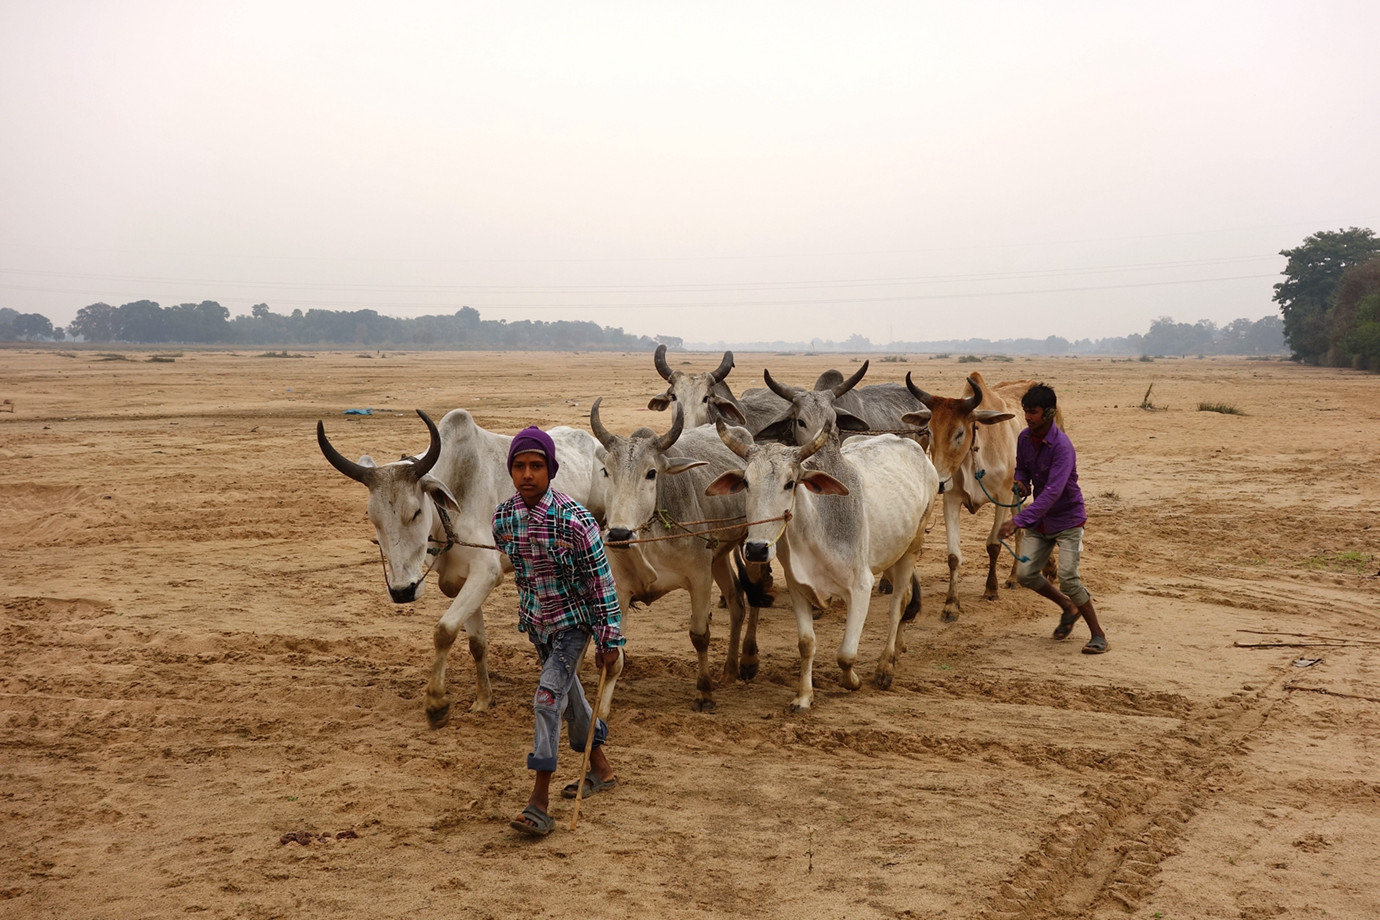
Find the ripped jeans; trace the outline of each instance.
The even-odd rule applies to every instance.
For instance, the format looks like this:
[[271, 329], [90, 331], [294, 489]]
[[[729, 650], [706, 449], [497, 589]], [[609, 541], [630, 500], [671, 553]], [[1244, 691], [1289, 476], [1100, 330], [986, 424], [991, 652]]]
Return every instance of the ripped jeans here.
[[[528, 768], [535, 771], [555, 772], [557, 765], [561, 717], [566, 720], [569, 746], [575, 751], [583, 754], [593, 712], [576, 672], [590, 637], [584, 630], [572, 628], [558, 632], [542, 643], [532, 632], [528, 634], [537, 652], [543, 668], [533, 703], [535, 717], [534, 748], [527, 761]], [[593, 747], [602, 746], [607, 736], [607, 726], [603, 720], [596, 720]]]

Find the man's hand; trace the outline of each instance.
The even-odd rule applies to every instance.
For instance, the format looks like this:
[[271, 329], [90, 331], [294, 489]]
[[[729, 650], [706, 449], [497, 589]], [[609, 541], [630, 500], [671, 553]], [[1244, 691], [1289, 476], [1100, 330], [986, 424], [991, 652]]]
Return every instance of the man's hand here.
[[1017, 481], [1013, 484], [1013, 490], [1018, 499], [1027, 497], [1030, 493], [1029, 485], [1023, 482]]
[[597, 650], [595, 654], [595, 661], [601, 670], [606, 669], [611, 669], [618, 663], [621, 651], [617, 646], [602, 650]]
[[1010, 538], [1018, 528], [1011, 519], [1009, 519], [1002, 524], [998, 532], [999, 538], [1004, 540]]

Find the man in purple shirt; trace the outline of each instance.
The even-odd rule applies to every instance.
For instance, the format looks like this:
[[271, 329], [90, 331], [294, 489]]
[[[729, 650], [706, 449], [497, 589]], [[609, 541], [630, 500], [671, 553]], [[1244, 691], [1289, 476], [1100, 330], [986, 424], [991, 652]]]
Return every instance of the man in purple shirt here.
[[[1017, 581], [1057, 604], [1063, 612], [1053, 637], [1061, 640], [1067, 638], [1080, 617], [1088, 624], [1092, 636], [1082, 650], [1086, 654], [1103, 654], [1109, 647], [1089, 593], [1078, 574], [1086, 514], [1078, 480], [1075, 450], [1067, 435], [1054, 423], [1057, 400], [1053, 389], [1038, 383], [1021, 398], [1028, 427], [1018, 437], [1015, 472], [1016, 490], [1020, 496], [1034, 496], [1033, 502], [1002, 525], [998, 536], [1007, 540], [1019, 527], [1025, 531], [1022, 543], [1026, 561], [1020, 563]], [[1056, 544], [1059, 548], [1058, 573], [1060, 588], [1055, 588], [1041, 573]]]

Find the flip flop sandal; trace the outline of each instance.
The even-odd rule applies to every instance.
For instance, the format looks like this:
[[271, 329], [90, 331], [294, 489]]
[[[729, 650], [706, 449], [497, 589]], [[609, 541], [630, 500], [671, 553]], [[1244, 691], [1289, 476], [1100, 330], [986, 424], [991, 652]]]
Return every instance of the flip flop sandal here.
[[1053, 633], [1053, 638], [1057, 640], [1062, 640], [1067, 638], [1071, 633], [1077, 621], [1081, 618], [1081, 614], [1077, 612], [1071, 613], [1065, 612], [1061, 614], [1059, 623]]
[[[617, 784], [617, 776], [605, 781], [600, 779], [594, 771], [589, 771], [583, 782], [583, 792], [578, 794], [583, 798], [587, 798], [594, 794], [610, 789]], [[576, 783], [570, 783], [562, 789], [562, 798], [573, 799], [577, 796], [577, 787]]]
[[520, 817], [510, 821], [510, 826], [517, 830], [532, 836], [545, 836], [551, 832], [555, 825], [554, 818], [535, 805], [528, 805], [523, 811]]
[[1101, 654], [1109, 651], [1109, 644], [1105, 636], [1093, 636], [1082, 649], [1083, 654]]

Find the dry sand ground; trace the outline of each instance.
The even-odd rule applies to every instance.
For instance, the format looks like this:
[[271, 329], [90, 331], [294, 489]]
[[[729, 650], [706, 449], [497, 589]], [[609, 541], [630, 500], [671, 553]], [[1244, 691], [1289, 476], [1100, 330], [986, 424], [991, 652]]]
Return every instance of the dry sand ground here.
[[[0, 918], [305, 917], [768, 917], [1370, 918], [1380, 914], [1380, 531], [1373, 526], [1380, 492], [1380, 377], [1247, 360], [1022, 359], [976, 364], [991, 379], [1040, 376], [1058, 388], [1077, 450], [1090, 514], [1084, 570], [1114, 648], [1101, 658], [1078, 654], [1087, 629], [1053, 642], [1054, 609], [1026, 590], [980, 601], [987, 513], [964, 520], [963, 618], [943, 625], [943, 521], [938, 521], [922, 560], [925, 605], [890, 691], [841, 689], [832, 659], [842, 626], [838, 610], [820, 618], [816, 709], [788, 716], [797, 659], [792, 616], [780, 607], [763, 615], [763, 672], [751, 683], [720, 688], [716, 713], [695, 714], [686, 594], [672, 595], [628, 619], [630, 665], [615, 702], [609, 751], [623, 781], [616, 792], [588, 799], [573, 833], [567, 803], [557, 804], [558, 831], [544, 841], [525, 840], [507, 827], [527, 796], [534, 657], [514, 625], [515, 592], [508, 582], [487, 604], [497, 708], [472, 715], [473, 668], [461, 642], [451, 660], [457, 711], [448, 728], [428, 730], [421, 704], [440, 592], [408, 607], [388, 602], [363, 508], [366, 491], [326, 465], [313, 438], [320, 418], [345, 455], [390, 459], [427, 443], [413, 409], [469, 408], [486, 427], [509, 434], [528, 422], [582, 425], [597, 394], [614, 431], [670, 421], [641, 407], [661, 386], [648, 354], [313, 353], [288, 357], [202, 352], [168, 355], [0, 350], [0, 393], [15, 409], [0, 415], [0, 828]], [[831, 364], [850, 371], [855, 357], [740, 355], [732, 385], [760, 385], [760, 367], [802, 386]], [[957, 396], [969, 364], [914, 356], [904, 363], [873, 361], [870, 383], [914, 377], [933, 392]], [[861, 648], [864, 677], [877, 660], [885, 601], [876, 598]], [[718, 355], [675, 356], [672, 365], [708, 370]], [[1229, 402], [1246, 415], [1197, 411], [1199, 401]], [[724, 654], [722, 613], [712, 649], [716, 667]], [[1155, 412], [1136, 408], [1152, 380]], [[579, 765], [567, 756], [558, 781], [571, 781]]]

